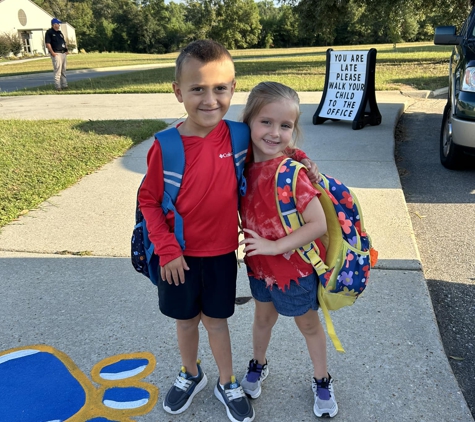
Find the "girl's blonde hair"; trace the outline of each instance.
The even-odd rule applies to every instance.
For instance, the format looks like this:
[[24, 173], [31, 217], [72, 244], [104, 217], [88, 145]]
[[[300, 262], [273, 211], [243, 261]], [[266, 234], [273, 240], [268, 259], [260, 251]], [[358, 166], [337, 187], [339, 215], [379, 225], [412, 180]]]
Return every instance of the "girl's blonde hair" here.
[[302, 138], [302, 132], [299, 123], [300, 111], [299, 107], [300, 103], [299, 96], [295, 90], [287, 86], [277, 82], [268, 82], [261, 82], [251, 90], [246, 104], [243, 111], [242, 119], [244, 123], [250, 125], [253, 119], [265, 105], [285, 99], [294, 102], [296, 110], [296, 119], [294, 123], [293, 137], [294, 143], [294, 147]]

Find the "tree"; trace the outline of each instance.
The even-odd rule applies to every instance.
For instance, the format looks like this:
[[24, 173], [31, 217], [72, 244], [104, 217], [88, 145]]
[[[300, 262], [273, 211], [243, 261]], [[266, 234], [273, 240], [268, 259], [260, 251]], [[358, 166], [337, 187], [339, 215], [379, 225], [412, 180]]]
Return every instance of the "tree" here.
[[299, 45], [300, 41], [299, 32], [300, 34], [299, 27], [300, 28], [298, 16], [295, 12], [293, 7], [286, 5], [282, 5], [279, 9], [279, 13], [274, 39], [274, 46], [276, 47], [285, 48]]
[[216, 9], [213, 4], [213, 0], [187, 0], [186, 4], [185, 21], [189, 23], [193, 27], [193, 31], [191, 34], [191, 40], [203, 39], [208, 38], [212, 27], [216, 21]]
[[185, 46], [191, 38], [193, 33], [193, 27], [191, 23], [186, 21], [186, 6], [182, 3], [177, 3], [171, 2], [167, 5], [168, 19], [165, 27], [164, 46], [167, 52], [171, 52], [176, 51]]
[[333, 45], [336, 35], [336, 29], [348, 12], [348, 1], [344, 0], [302, 0], [297, 4], [296, 11], [300, 19], [303, 32], [307, 34], [307, 43], [321, 45]]
[[43, 9], [61, 20], [68, 21], [72, 6], [72, 2], [65, 0], [32, 0]]
[[76, 35], [78, 46], [83, 49], [88, 50], [91, 48], [91, 40], [94, 44], [95, 36], [95, 30], [96, 24], [94, 20], [94, 16], [92, 10], [92, 0], [86, 0], [75, 4], [70, 13], [69, 22], [76, 30]]
[[279, 9], [275, 7], [273, 0], [264, 0], [257, 3], [260, 18], [261, 30], [257, 46], [263, 48], [269, 48], [274, 46], [274, 40], [277, 29], [279, 16]]
[[257, 45], [261, 29], [261, 25], [259, 21], [259, 15], [257, 6], [254, 0], [215, 0], [214, 5], [216, 12], [216, 20], [212, 26], [209, 35], [213, 39], [221, 43], [228, 49], [247, 48]]
[[117, 51], [137, 51], [140, 44], [139, 28], [141, 28], [143, 21], [140, 12], [135, 3], [130, 0], [115, 0], [115, 9], [113, 12], [111, 19], [113, 26], [111, 37], [111, 44], [108, 50]]

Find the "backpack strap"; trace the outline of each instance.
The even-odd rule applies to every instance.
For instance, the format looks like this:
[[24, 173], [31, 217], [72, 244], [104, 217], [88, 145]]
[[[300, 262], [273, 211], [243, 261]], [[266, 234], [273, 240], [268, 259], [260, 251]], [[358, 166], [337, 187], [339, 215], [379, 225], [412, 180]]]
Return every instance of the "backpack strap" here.
[[[174, 213], [175, 221], [174, 233], [181, 248], [185, 250], [185, 242], [183, 234], [183, 219], [177, 211], [175, 205], [181, 185], [185, 168], [185, 156], [183, 144], [181, 137], [177, 129], [174, 127], [159, 132], [155, 134], [155, 139], [160, 143], [162, 154], [162, 160], [164, 176], [164, 194], [161, 206], [166, 215], [170, 210]], [[244, 166], [250, 139], [250, 131], [248, 125], [243, 123], [225, 120], [230, 132], [234, 164], [238, 185], [240, 195], [244, 195], [246, 191], [246, 181], [244, 177]]]
[[247, 187], [246, 180], [244, 176], [244, 167], [248, 149], [249, 148], [250, 132], [249, 126], [245, 123], [226, 120], [225, 121], [229, 129], [231, 140], [233, 156], [238, 186], [239, 194], [244, 197]]
[[164, 193], [161, 206], [166, 216], [169, 211], [173, 212], [175, 219], [175, 225], [174, 230], [175, 236], [181, 248], [185, 250], [185, 243], [183, 233], [183, 220], [179, 213], [176, 211], [175, 204], [181, 185], [185, 167], [185, 158], [184, 149], [181, 137], [177, 129], [174, 127], [162, 131], [155, 134], [155, 138], [159, 143], [161, 147], [164, 178]]
[[[287, 234], [289, 234], [305, 224], [302, 215], [297, 211], [294, 195], [296, 190], [297, 176], [300, 169], [305, 168], [304, 165], [287, 157], [279, 164], [275, 177], [276, 181], [275, 188], [275, 195], [277, 207], [282, 224]], [[316, 271], [319, 276], [325, 273], [328, 268], [319, 256], [319, 248], [314, 241], [297, 249], [297, 251], [304, 261], [313, 265]]]
[[[275, 187], [275, 194], [278, 212], [285, 231], [288, 235], [305, 224], [302, 215], [297, 211], [294, 195], [296, 191], [296, 184], [299, 170], [306, 167], [304, 165], [289, 158], [285, 158], [279, 165], [275, 177], [276, 182]], [[312, 242], [297, 249], [298, 253], [305, 262], [312, 264], [320, 279], [327, 272], [328, 268], [319, 255], [319, 248], [313, 240]], [[324, 287], [319, 280], [318, 293], [319, 305], [323, 312], [328, 334], [338, 352], [345, 352], [336, 334], [328, 309], [322, 295]]]

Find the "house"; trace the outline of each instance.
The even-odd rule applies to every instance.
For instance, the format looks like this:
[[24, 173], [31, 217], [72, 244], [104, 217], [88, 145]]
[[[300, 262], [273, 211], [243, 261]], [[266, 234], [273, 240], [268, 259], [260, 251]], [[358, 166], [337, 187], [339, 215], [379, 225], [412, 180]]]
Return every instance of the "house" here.
[[[49, 54], [46, 48], [44, 40], [46, 31], [51, 27], [51, 22], [52, 16], [30, 0], [0, 0], [0, 34], [5, 33], [11, 35], [17, 34], [21, 37], [24, 54]], [[75, 28], [65, 22], [61, 26], [61, 30], [69, 45], [74, 45], [74, 48], [69, 50], [72, 52], [77, 52], [77, 44]]]

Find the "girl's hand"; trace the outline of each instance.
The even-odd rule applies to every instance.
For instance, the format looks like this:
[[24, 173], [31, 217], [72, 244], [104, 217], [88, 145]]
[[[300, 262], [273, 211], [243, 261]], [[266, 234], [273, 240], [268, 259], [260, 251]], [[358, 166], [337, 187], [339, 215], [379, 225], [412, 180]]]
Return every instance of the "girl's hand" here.
[[321, 176], [319, 172], [318, 167], [314, 162], [307, 158], [301, 160], [301, 163], [305, 165], [308, 171], [307, 170], [307, 175], [309, 179], [312, 183], [319, 183], [321, 180]]
[[244, 251], [248, 256], [261, 255], [270, 255], [274, 256], [280, 253], [279, 252], [275, 241], [273, 241], [260, 237], [255, 231], [248, 229], [243, 229], [244, 232], [251, 236], [246, 238], [239, 243], [242, 245], [246, 245]]

